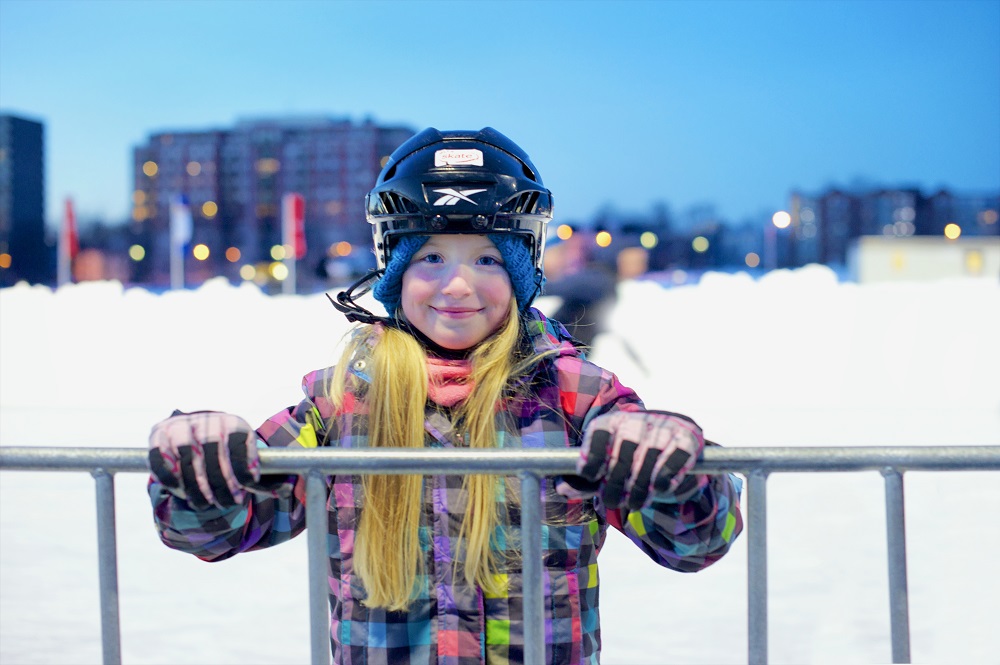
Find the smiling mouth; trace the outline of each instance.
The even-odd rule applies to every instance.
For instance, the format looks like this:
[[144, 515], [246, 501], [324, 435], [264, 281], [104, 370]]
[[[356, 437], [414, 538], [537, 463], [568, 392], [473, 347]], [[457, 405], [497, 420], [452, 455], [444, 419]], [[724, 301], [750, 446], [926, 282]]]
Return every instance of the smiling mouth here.
[[431, 307], [438, 313], [447, 316], [454, 316], [458, 317], [472, 315], [482, 311], [478, 308], [445, 308]]

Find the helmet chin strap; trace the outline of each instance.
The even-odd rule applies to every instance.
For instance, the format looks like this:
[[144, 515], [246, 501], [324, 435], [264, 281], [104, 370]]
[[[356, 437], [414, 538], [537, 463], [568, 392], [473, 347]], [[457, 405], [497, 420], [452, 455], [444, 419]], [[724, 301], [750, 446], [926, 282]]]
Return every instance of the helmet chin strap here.
[[353, 283], [345, 290], [338, 293], [335, 299], [327, 293], [326, 295], [336, 309], [345, 315], [349, 322], [358, 322], [368, 324], [382, 323], [384, 325], [399, 327], [399, 323], [395, 318], [378, 316], [356, 303], [354, 299], [362, 296], [369, 292], [374, 284], [384, 274], [384, 269], [378, 269], [370, 272]]

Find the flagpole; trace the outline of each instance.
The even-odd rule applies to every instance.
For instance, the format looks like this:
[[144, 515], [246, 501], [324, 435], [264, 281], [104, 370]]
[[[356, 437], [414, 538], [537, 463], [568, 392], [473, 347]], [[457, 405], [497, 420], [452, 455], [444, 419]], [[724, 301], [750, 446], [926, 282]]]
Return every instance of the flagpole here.
[[193, 230], [193, 222], [189, 205], [184, 195], [175, 195], [171, 201], [170, 206], [170, 281], [172, 290], [179, 290], [184, 288], [185, 275], [184, 270], [184, 254], [186, 245], [190, 242]]
[[61, 228], [60, 231], [57, 256], [57, 286], [63, 286], [71, 281], [71, 269], [66, 238], [65, 239], [66, 232], [65, 228]]
[[296, 269], [297, 261], [294, 255], [294, 251], [289, 253], [286, 249], [286, 255], [284, 261], [286, 267], [288, 271], [288, 275], [282, 285], [282, 292], [287, 295], [294, 295], [296, 292]]
[[172, 290], [179, 290], [184, 288], [184, 266], [183, 247], [179, 246], [175, 243], [171, 241], [170, 262], [170, 282]]
[[281, 240], [284, 251], [282, 262], [287, 271], [287, 275], [282, 282], [282, 295], [295, 295], [296, 264], [293, 227], [294, 203], [290, 195], [286, 194], [282, 197]]

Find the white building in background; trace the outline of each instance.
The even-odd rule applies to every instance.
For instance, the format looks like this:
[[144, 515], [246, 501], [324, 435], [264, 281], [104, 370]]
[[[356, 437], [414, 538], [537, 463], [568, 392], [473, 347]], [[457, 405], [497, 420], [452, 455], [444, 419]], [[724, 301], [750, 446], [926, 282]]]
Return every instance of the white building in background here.
[[852, 242], [848, 256], [848, 266], [852, 278], [859, 283], [930, 280], [953, 277], [991, 277], [1000, 280], [1000, 236], [963, 236], [953, 239], [940, 236], [913, 236], [903, 237], [881, 236], [861, 236]]

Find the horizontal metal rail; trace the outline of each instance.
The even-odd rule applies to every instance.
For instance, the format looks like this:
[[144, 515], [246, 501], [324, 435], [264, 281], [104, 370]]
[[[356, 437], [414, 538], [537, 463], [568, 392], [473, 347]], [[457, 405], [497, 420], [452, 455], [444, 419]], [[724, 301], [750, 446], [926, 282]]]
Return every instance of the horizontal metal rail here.
[[[579, 452], [573, 450], [325, 449], [263, 449], [259, 451], [263, 473], [296, 473], [306, 477], [312, 662], [328, 664], [330, 659], [326, 535], [326, 475], [339, 473], [420, 474], [488, 474], [517, 475], [521, 477], [524, 573], [525, 662], [531, 665], [545, 661], [542, 565], [540, 477], [574, 472]], [[958, 446], [950, 447], [805, 447], [707, 448], [694, 472], [712, 474], [739, 472], [748, 477], [748, 662], [767, 663], [767, 579], [766, 480], [771, 472], [838, 472], [878, 470], [885, 478], [892, 658], [894, 663], [910, 662], [903, 489], [903, 471], [949, 471], [1000, 470], [1000, 446]], [[119, 472], [148, 472], [146, 449], [0, 446], [0, 470], [41, 471], [89, 471], [96, 480], [103, 653], [105, 664], [121, 663], [113, 475]]]
[[[467, 449], [265, 449], [259, 451], [262, 470], [267, 473], [303, 473], [313, 470], [329, 473], [430, 474], [462, 474], [475, 473], [516, 474], [526, 469], [544, 476], [572, 473], [578, 456], [575, 450], [526, 449], [473, 450]], [[1000, 445], [945, 447], [797, 447], [707, 448], [695, 469], [696, 473], [711, 474], [734, 472], [746, 474], [756, 470], [775, 472], [825, 472], [879, 470], [889, 467], [902, 471], [918, 470], [929, 471], [1000, 470]], [[89, 448], [0, 446], [0, 470], [87, 471], [97, 468], [110, 472], [148, 472], [147, 450], [131, 448]]]

